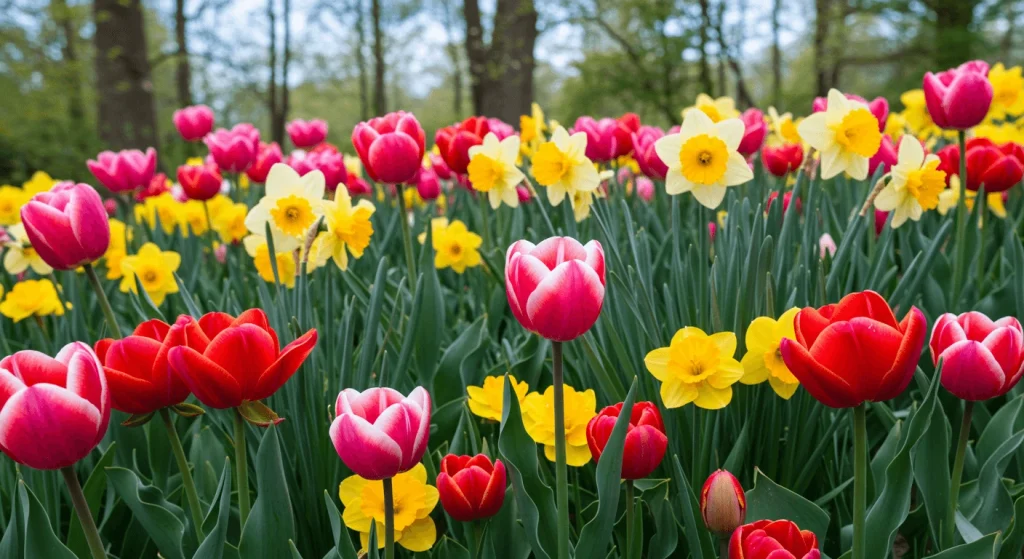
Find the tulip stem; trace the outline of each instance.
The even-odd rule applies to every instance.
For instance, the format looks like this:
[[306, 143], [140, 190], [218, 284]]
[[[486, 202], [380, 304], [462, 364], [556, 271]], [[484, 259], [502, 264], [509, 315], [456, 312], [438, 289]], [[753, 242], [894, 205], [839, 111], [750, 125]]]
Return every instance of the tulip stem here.
[[400, 219], [403, 235], [403, 243], [410, 287], [415, 287], [416, 281], [416, 274], [415, 263], [412, 244], [412, 239], [408, 217], [409, 217], [405, 203], [404, 192], [400, 185], [396, 185], [397, 196], [400, 213]]
[[862, 403], [853, 409], [854, 429], [854, 499], [853, 522], [853, 542], [852, 559], [865, 559], [865, 549], [866, 543], [865, 525], [867, 490], [867, 445], [866, 412], [866, 405]]
[[167, 408], [162, 408], [159, 412], [167, 431], [170, 443], [181, 473], [183, 486], [189, 506], [198, 542], [202, 542], [205, 536], [202, 528], [203, 516], [194, 481], [179, 437]]
[[98, 277], [91, 263], [87, 263], [82, 266], [97, 296], [104, 315], [113, 337], [120, 339], [122, 335], [112, 308]]
[[959, 191], [959, 203], [957, 207], [957, 223], [955, 254], [956, 259], [953, 271], [952, 307], [959, 310], [966, 265], [967, 251], [966, 240], [968, 213], [967, 205], [966, 134], [964, 130], [958, 131], [960, 164], [959, 169], [960, 186]]
[[244, 420], [239, 410], [236, 407], [234, 417], [235, 456], [236, 460], [237, 478], [238, 500], [240, 519], [240, 524], [243, 528], [249, 514], [250, 508], [246, 451], [245, 428]]
[[99, 533], [73, 466], [60, 468], [71, 497], [72, 502], [80, 522], [93, 559], [106, 559], [107, 556]]
[[477, 192], [476, 195], [479, 200], [479, 204], [481, 212], [482, 220], [481, 229], [482, 227], [483, 246], [485, 251], [493, 247], [492, 246], [490, 236], [489, 218], [488, 215], [489, 207], [487, 195], [483, 193]]
[[960, 430], [959, 439], [953, 466], [950, 491], [950, 499], [945, 522], [943, 526], [943, 541], [941, 546], [943, 550], [953, 547], [955, 542], [955, 517], [964, 466], [967, 445], [971, 429], [971, 424], [974, 402], [966, 401]]
[[719, 537], [719, 559], [729, 559], [729, 547], [730, 537]]
[[382, 480], [384, 497], [385, 535], [385, 559], [394, 559], [395, 554], [394, 551], [395, 538], [394, 527], [394, 506], [393, 495], [392, 478], [386, 478]]
[[557, 559], [569, 559], [570, 535], [570, 526], [568, 510], [568, 491], [566, 441], [564, 415], [564, 400], [562, 360], [562, 342], [552, 341], [553, 365], [553, 383], [556, 468], [557, 524], [558, 548]]
[[470, 532], [470, 559], [478, 559], [481, 555], [483, 539], [484, 524], [478, 520], [474, 520], [472, 524]]
[[626, 498], [625, 507], [626, 535], [626, 542], [625, 557], [629, 558], [632, 557], [633, 540], [635, 536], [633, 532], [634, 500], [634, 484], [633, 480], [625, 480], [625, 494]]

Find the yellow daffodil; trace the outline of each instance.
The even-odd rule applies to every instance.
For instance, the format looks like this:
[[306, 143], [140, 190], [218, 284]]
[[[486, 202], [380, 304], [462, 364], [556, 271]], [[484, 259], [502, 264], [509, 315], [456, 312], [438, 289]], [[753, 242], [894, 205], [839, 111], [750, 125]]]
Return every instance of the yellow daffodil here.
[[[575, 467], [585, 466], [591, 459], [591, 454], [588, 446], [586, 433], [587, 425], [596, 414], [596, 397], [594, 391], [589, 389], [580, 393], [568, 385], [564, 385], [564, 409], [567, 465]], [[524, 426], [527, 432], [534, 441], [544, 446], [545, 457], [550, 461], [555, 462], [554, 399], [554, 386], [549, 386], [543, 394], [536, 392], [528, 394], [523, 401], [522, 413]]]
[[890, 171], [891, 178], [875, 199], [874, 203], [876, 208], [883, 211], [895, 211], [890, 225], [895, 229], [908, 220], [918, 221], [925, 210], [935, 209], [938, 205], [940, 193], [944, 190], [946, 173], [938, 169], [941, 160], [933, 153], [926, 156], [920, 143], [916, 138], [905, 136], [899, 146], [898, 161]]
[[1021, 66], [1006, 68], [1003, 63], [997, 63], [989, 71], [988, 78], [993, 88], [993, 98], [988, 115], [989, 119], [1003, 120], [1010, 116], [1017, 116], [1024, 113], [1024, 79]]
[[[469, 231], [461, 220], [455, 220], [449, 223], [448, 218], [433, 218], [431, 222], [433, 247], [435, 251], [435, 268], [442, 269], [450, 267], [457, 273], [462, 274], [466, 268], [480, 265], [482, 261], [479, 251], [482, 241], [480, 236]], [[426, 233], [421, 233], [418, 237], [420, 243], [424, 243], [426, 239]]]
[[802, 142], [797, 129], [797, 123], [789, 112], [779, 114], [776, 108], [773, 106], [768, 108], [768, 117], [773, 143], [784, 143], [801, 144]]
[[168, 235], [173, 233], [180, 221], [179, 216], [181, 203], [174, 199], [172, 194], [166, 192], [159, 195], [147, 197], [141, 204], [135, 205], [135, 217], [137, 222], [144, 222], [150, 229], [154, 229], [159, 221], [161, 229]]
[[[418, 464], [410, 470], [392, 477], [392, 485], [394, 508], [394, 542], [412, 552], [423, 552], [429, 550], [436, 542], [436, 528], [430, 514], [437, 504], [439, 497], [437, 489], [427, 483], [426, 469], [422, 464]], [[343, 480], [338, 488], [343, 507], [342, 519], [348, 528], [359, 532], [363, 552], [368, 547], [370, 527], [375, 524], [378, 549], [385, 546], [384, 529], [384, 504], [383, 481], [369, 480], [353, 475]]]
[[[502, 418], [504, 389], [504, 376], [489, 376], [484, 379], [482, 386], [467, 386], [468, 404], [470, 411], [475, 415], [484, 419], [500, 422]], [[521, 407], [530, 388], [525, 381], [518, 381], [514, 375], [509, 374], [509, 380]]]
[[[973, 129], [974, 137], [984, 138], [988, 139], [997, 144], [1003, 144], [1009, 142], [1021, 143], [1024, 142], [1024, 129], [1020, 128], [1018, 124], [1006, 123], [994, 124], [990, 122], [980, 124]], [[1023, 119], [1017, 121], [1023, 123]]]
[[6, 295], [0, 306], [0, 313], [16, 322], [20, 321], [31, 316], [44, 316], [53, 315], [62, 316], [65, 311], [54, 285], [49, 279], [40, 279], [38, 280], [25, 280], [17, 283]]
[[518, 207], [519, 201], [516, 186], [524, 180], [525, 176], [516, 165], [520, 147], [519, 137], [513, 135], [499, 141], [495, 133], [488, 133], [484, 138], [482, 144], [470, 147], [468, 152], [470, 159], [468, 166], [468, 177], [474, 189], [487, 194], [491, 207], [496, 210], [502, 202], [511, 207]]
[[694, 105], [683, 110], [682, 114], [684, 121], [689, 113], [698, 111], [703, 112], [714, 124], [722, 121], [739, 117], [740, 113], [736, 108], [734, 100], [729, 97], [724, 97], [713, 98], [706, 94], [700, 93], [697, 97]]
[[347, 270], [349, 253], [355, 258], [359, 259], [370, 242], [373, 231], [371, 217], [375, 211], [373, 204], [368, 200], [363, 199], [353, 206], [351, 198], [345, 189], [339, 188], [335, 195], [335, 200], [324, 203], [324, 220], [327, 230], [318, 234], [316, 240], [316, 266], [322, 265], [331, 258], [340, 270]]
[[44, 276], [50, 274], [53, 270], [39, 255], [33, 248], [23, 225], [19, 223], [7, 228], [7, 233], [11, 240], [4, 244], [7, 250], [3, 260], [4, 267], [9, 274], [16, 275], [23, 273], [30, 267], [37, 275]]
[[200, 167], [204, 166], [204, 159], [200, 157], [190, 157], [186, 159], [185, 165], [191, 167]]
[[54, 179], [47, 173], [43, 171], [36, 171], [29, 180], [22, 184], [22, 188], [25, 193], [27, 199], [38, 193], [49, 191], [58, 181]]
[[178, 216], [181, 233], [186, 237], [191, 233], [197, 236], [204, 236], [209, 229], [209, 224], [210, 220], [207, 217], [207, 210], [204, 206], [204, 202], [193, 200], [189, 200], [180, 204], [178, 210]]
[[123, 276], [120, 285], [120, 290], [125, 293], [132, 292], [137, 293], [136, 276], [155, 305], [160, 306], [168, 294], [178, 293], [178, 287], [173, 275], [180, 265], [181, 259], [177, 252], [169, 251], [163, 251], [155, 244], [150, 242], [143, 245], [135, 255], [127, 256], [122, 260], [121, 267]]
[[301, 176], [289, 166], [281, 163], [274, 165], [269, 172], [265, 186], [265, 195], [250, 211], [244, 222], [251, 233], [258, 235], [264, 235], [266, 224], [270, 222], [276, 244], [279, 232], [283, 236], [302, 239], [322, 214], [322, 205], [325, 189], [325, 180], [322, 172], [315, 170]]
[[20, 214], [21, 207], [27, 202], [29, 198], [21, 188], [9, 185], [4, 185], [0, 187], [0, 226], [8, 226], [20, 223], [21, 219]]
[[869, 160], [878, 151], [881, 140], [881, 133], [878, 128], [878, 122], [867, 106], [860, 102], [848, 99], [836, 89], [831, 89], [828, 95], [827, 110], [809, 115], [799, 126], [798, 130], [801, 137], [812, 147], [821, 152], [821, 177], [827, 180], [845, 171], [854, 179], [863, 180], [867, 177]]
[[666, 408], [677, 408], [692, 402], [697, 406], [706, 409], [719, 409], [728, 405], [732, 397], [732, 385], [745, 374], [742, 365], [734, 358], [737, 342], [735, 333], [723, 332], [709, 335], [697, 327], [687, 327], [678, 331], [672, 339], [669, 347], [658, 348], [648, 353], [644, 361], [651, 375], [662, 382], [660, 393]]
[[655, 143], [655, 149], [658, 156], [668, 167], [666, 179], [666, 192], [671, 195], [691, 192], [700, 204], [711, 209], [718, 208], [725, 196], [727, 187], [743, 184], [753, 178], [753, 173], [746, 161], [737, 151], [745, 130], [743, 122], [736, 118], [715, 122], [702, 111], [689, 111], [678, 133], [664, 136]]
[[536, 103], [531, 103], [531, 115], [521, 115], [520, 124], [521, 152], [525, 155], [530, 156], [536, 152], [541, 143], [545, 141], [544, 133], [547, 131], [544, 114], [540, 106]]
[[890, 112], [887, 118], [885, 126], [884, 134], [888, 135], [894, 141], [899, 141], [907, 131], [907, 122], [905, 117], [902, 113]]
[[745, 337], [747, 352], [741, 362], [744, 372], [739, 381], [744, 384], [752, 385], [761, 383], [767, 380], [777, 395], [788, 400], [799, 386], [799, 382], [789, 370], [781, 356], [780, 344], [783, 338], [795, 339], [794, 320], [800, 308], [792, 308], [784, 313], [778, 320], [767, 317], [757, 317], [748, 327]]
[[571, 197], [578, 191], [591, 192], [597, 189], [600, 183], [599, 174], [593, 163], [585, 154], [587, 142], [586, 133], [580, 132], [570, 135], [562, 126], [554, 130], [551, 140], [540, 145], [532, 160], [531, 172], [537, 182], [547, 188], [549, 202], [557, 207], [567, 195]]
[[127, 254], [127, 244], [130, 234], [124, 222], [117, 219], [112, 218], [108, 221], [110, 229], [110, 243], [107, 250], [104, 255], [104, 261], [107, 269], [106, 278], [110, 280], [120, 279], [123, 275], [121, 265]]
[[238, 243], [248, 234], [248, 230], [245, 224], [245, 219], [248, 212], [248, 206], [243, 203], [234, 203], [222, 208], [215, 212], [211, 212], [214, 229], [224, 243]]
[[595, 197], [600, 196], [600, 190], [593, 191], [576, 191], [570, 199], [570, 203], [574, 214], [574, 218], [577, 223], [584, 221], [589, 216]]
[[344, 165], [348, 173], [360, 177], [363, 175], [361, 159], [357, 156], [347, 155], [346, 153], [343, 157]]
[[[243, 239], [243, 244], [249, 256], [253, 258], [254, 265], [259, 275], [265, 282], [274, 283], [275, 278], [270, 258], [269, 246], [265, 237], [257, 235], [249, 235]], [[281, 284], [289, 288], [294, 287], [297, 266], [293, 250], [282, 251], [277, 249], [277, 239], [275, 239], [276, 263], [278, 278]]]

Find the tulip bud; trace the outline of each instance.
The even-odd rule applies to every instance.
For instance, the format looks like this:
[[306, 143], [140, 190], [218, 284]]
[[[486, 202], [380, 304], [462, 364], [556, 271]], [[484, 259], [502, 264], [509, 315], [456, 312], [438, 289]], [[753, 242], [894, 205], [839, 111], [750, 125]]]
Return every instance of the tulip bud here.
[[824, 233], [819, 240], [819, 255], [821, 259], [825, 259], [827, 255], [834, 257], [837, 250], [837, 246], [832, 236], [828, 233]]
[[747, 109], [742, 115], [741, 119], [745, 127], [743, 136], [737, 150], [741, 155], [748, 156], [752, 155], [760, 149], [767, 135], [768, 129], [762, 111], [755, 108]]
[[[627, 429], [623, 450], [621, 478], [631, 480], [648, 477], [660, 464], [666, 451], [668, 441], [665, 433], [661, 415], [656, 405], [651, 402], [642, 401], [634, 404]], [[620, 403], [603, 409], [589, 421], [586, 432], [588, 445], [595, 462], [599, 462], [624, 404]]]
[[202, 201], [210, 200], [220, 192], [223, 180], [216, 164], [205, 164], [201, 166], [181, 165], [177, 171], [177, 179], [188, 199]]
[[518, 198], [520, 203], [529, 203], [531, 200], [531, 194], [528, 188], [522, 185], [516, 186], [516, 189]]
[[65, 182], [55, 186], [49, 191], [36, 194], [21, 210], [21, 218], [32, 246], [41, 258], [54, 269], [67, 270], [91, 263], [100, 258], [109, 247], [110, 233], [106, 209], [98, 193], [90, 185]]
[[638, 177], [636, 183], [637, 195], [645, 202], [650, 202], [653, 200], [655, 193], [655, 187], [653, 181], [645, 176], [643, 177]]
[[498, 514], [503, 504], [506, 492], [506, 468], [500, 460], [491, 461], [487, 456], [480, 454], [472, 457], [449, 454], [443, 458], [436, 484], [441, 503], [446, 512], [455, 520], [465, 522], [488, 518]]
[[252, 124], [243, 123], [235, 126], [230, 130], [219, 129], [205, 137], [204, 141], [208, 148], [213, 159], [221, 170], [236, 173], [243, 172], [256, 161], [260, 151], [260, 133]]
[[980, 124], [988, 113], [994, 96], [994, 90], [987, 76], [988, 66], [985, 62], [976, 60], [962, 64], [957, 68], [934, 74], [928, 71], [923, 78], [923, 89], [928, 112], [935, 124], [942, 128], [964, 130]]
[[172, 119], [175, 127], [183, 139], [190, 142], [201, 140], [211, 131], [214, 123], [214, 115], [212, 110], [208, 106], [202, 105], [196, 105], [181, 108], [175, 111]]
[[780, 177], [784, 177], [789, 173], [797, 170], [803, 162], [803, 148], [798, 144], [785, 144], [776, 146], [765, 146], [762, 150], [761, 155], [762, 161], [765, 167], [773, 176]]
[[721, 536], [727, 536], [744, 523], [746, 516], [746, 502], [744, 490], [737, 479], [729, 472], [722, 470], [716, 470], [706, 481], [702, 489], [700, 499], [700, 508], [705, 523], [710, 531]]
[[318, 119], [307, 121], [300, 119], [295, 119], [286, 125], [286, 130], [294, 146], [300, 148], [307, 148], [315, 146], [321, 143], [326, 139], [328, 128], [326, 121]]
[[421, 166], [425, 147], [425, 135], [415, 116], [410, 113], [399, 111], [358, 124], [353, 131], [352, 142], [370, 178], [388, 184], [401, 184], [411, 181]]

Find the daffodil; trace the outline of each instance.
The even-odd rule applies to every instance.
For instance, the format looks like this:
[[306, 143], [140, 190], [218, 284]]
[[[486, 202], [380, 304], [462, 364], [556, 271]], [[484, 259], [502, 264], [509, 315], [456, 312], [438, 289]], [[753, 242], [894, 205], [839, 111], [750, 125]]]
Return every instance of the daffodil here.
[[[564, 385], [564, 410], [567, 465], [574, 467], [585, 466], [592, 458], [588, 445], [586, 431], [588, 422], [596, 415], [596, 397], [594, 391], [589, 389], [580, 393], [568, 385]], [[542, 395], [536, 392], [528, 394], [523, 401], [522, 412], [524, 426], [527, 432], [534, 441], [544, 446], [545, 457], [553, 463], [556, 459], [555, 453], [554, 408], [554, 386], [549, 386]]]
[[890, 136], [893, 141], [899, 141], [907, 131], [907, 122], [905, 117], [902, 113], [890, 112], [887, 118], [884, 131], [884, 134]]
[[697, 97], [694, 105], [683, 110], [682, 116], [685, 121], [688, 114], [699, 111], [704, 113], [714, 124], [723, 121], [739, 117], [740, 113], [735, 106], [735, 102], [732, 98], [723, 96], [724, 97], [713, 98], [706, 94], [700, 93]]
[[22, 188], [25, 193], [27, 199], [38, 193], [49, 191], [58, 181], [54, 179], [47, 173], [43, 171], [36, 171], [29, 180], [22, 184]]
[[891, 178], [875, 199], [874, 203], [876, 208], [883, 211], [895, 211], [890, 225], [895, 229], [908, 220], [918, 221], [924, 211], [938, 207], [940, 193], [944, 190], [946, 173], [938, 168], [940, 160], [934, 153], [926, 156], [920, 143], [916, 138], [905, 136], [899, 146], [898, 161], [890, 171]]
[[780, 114], [774, 106], [768, 108], [768, 118], [773, 138], [776, 142], [783, 143], [801, 144], [802, 140], [797, 129], [797, 123], [793, 118], [792, 114], [788, 112]]
[[753, 178], [753, 173], [746, 161], [737, 151], [745, 130], [743, 122], [736, 118], [715, 122], [702, 111], [691, 111], [686, 114], [679, 132], [661, 137], [655, 144], [655, 152], [668, 168], [666, 179], [666, 192], [671, 195], [691, 192], [700, 204], [711, 209], [718, 208], [725, 196], [727, 187], [743, 184]]
[[732, 397], [732, 385], [744, 376], [743, 366], [734, 358], [737, 342], [735, 333], [723, 332], [709, 335], [697, 327], [687, 327], [678, 331], [672, 339], [669, 347], [658, 348], [648, 353], [645, 359], [646, 367], [655, 378], [662, 382], [660, 393], [666, 408], [677, 408], [692, 402], [697, 406], [706, 409], [719, 409], [728, 405]]
[[177, 214], [180, 229], [184, 237], [188, 237], [190, 233], [199, 236], [204, 235], [209, 229], [210, 221], [207, 217], [207, 210], [204, 206], [204, 202], [193, 200], [189, 200], [179, 204]]
[[[429, 513], [436, 507], [439, 497], [437, 489], [427, 483], [426, 469], [421, 463], [409, 470], [392, 477], [392, 485], [394, 508], [394, 542], [412, 552], [423, 552], [429, 550], [436, 542], [436, 527]], [[344, 508], [342, 518], [348, 528], [359, 532], [363, 552], [368, 547], [370, 527], [375, 525], [376, 538], [378, 549], [385, 546], [384, 525], [385, 520], [383, 482], [378, 480], [368, 480], [354, 475], [342, 480], [338, 492]]]
[[1004, 120], [1009, 116], [1017, 116], [1024, 113], [1024, 79], [1021, 66], [1007, 68], [1001, 63], [997, 63], [989, 71], [988, 78], [993, 88], [993, 98], [988, 115], [990, 119]]
[[123, 276], [120, 285], [120, 290], [125, 293], [132, 292], [137, 293], [136, 276], [155, 305], [160, 306], [168, 294], [178, 293], [179, 289], [173, 274], [179, 268], [181, 260], [180, 255], [173, 251], [163, 251], [155, 244], [150, 242], [144, 244], [135, 255], [123, 257], [121, 268]]
[[218, 234], [221, 240], [226, 243], [238, 243], [248, 234], [248, 230], [245, 224], [245, 219], [249, 209], [247, 205], [243, 203], [233, 203], [211, 213], [214, 229]]
[[977, 126], [973, 130], [974, 137], [982, 138], [986, 138], [997, 144], [1004, 144], [1008, 142], [1020, 143], [1024, 143], [1024, 129], [1019, 126], [1024, 123], [1024, 119], [1017, 119], [1020, 124], [1012, 123], [1000, 123], [996, 124], [991, 122], [983, 123]]
[[570, 199], [570, 203], [574, 214], [574, 220], [578, 223], [584, 221], [590, 214], [592, 205], [594, 200], [600, 193], [600, 191], [576, 191]]
[[175, 200], [170, 192], [166, 192], [159, 195], [147, 197], [142, 204], [135, 205], [135, 217], [137, 222], [143, 222], [151, 229], [155, 229], [158, 223], [163, 231], [168, 235], [173, 233], [180, 220], [179, 216], [181, 203]]
[[794, 320], [800, 308], [791, 308], [776, 320], [765, 316], [754, 319], [747, 329], [745, 337], [747, 352], [741, 362], [744, 372], [739, 381], [744, 384], [752, 385], [761, 383], [767, 380], [777, 395], [784, 399], [789, 399], [799, 386], [799, 382], [786, 365], [781, 356], [780, 344], [783, 338], [795, 339]]
[[470, 147], [468, 151], [470, 158], [468, 169], [469, 180], [475, 190], [486, 193], [492, 208], [497, 209], [502, 202], [511, 207], [518, 207], [519, 201], [516, 186], [524, 180], [525, 176], [516, 165], [520, 147], [519, 136], [511, 136], [499, 141], [495, 133], [488, 133], [484, 138], [482, 144]]
[[533, 157], [531, 171], [537, 182], [547, 188], [549, 202], [555, 206], [559, 205], [567, 195], [571, 197], [578, 191], [591, 192], [597, 189], [600, 183], [600, 178], [597, 170], [592, 162], [585, 154], [587, 142], [586, 133], [580, 132], [570, 135], [562, 126], [554, 130], [550, 141], [541, 144]]
[[536, 103], [531, 103], [531, 115], [521, 115], [520, 122], [521, 151], [524, 155], [531, 156], [535, 153], [545, 139], [544, 135], [547, 130], [544, 114], [540, 106]]
[[113, 280], [119, 279], [123, 275], [121, 265], [127, 254], [127, 244], [130, 234], [124, 222], [117, 219], [111, 218], [108, 222], [110, 229], [110, 243], [107, 250], [104, 255], [104, 260], [107, 270], [106, 279]]
[[[254, 265], [259, 276], [267, 283], [275, 283], [274, 271], [270, 256], [269, 246], [265, 237], [253, 234], [243, 238], [243, 244], [249, 256], [253, 258]], [[289, 288], [294, 287], [297, 266], [294, 255], [292, 250], [278, 250], [277, 245], [277, 239], [275, 239], [277, 278], [280, 283]]]
[[16, 275], [23, 273], [30, 267], [37, 275], [44, 276], [50, 274], [53, 270], [39, 255], [33, 248], [23, 225], [19, 223], [7, 228], [7, 233], [11, 240], [3, 244], [7, 249], [3, 262], [4, 267], [9, 274]]
[[347, 172], [358, 177], [361, 177], [363, 173], [363, 169], [361, 159], [357, 156], [352, 156], [347, 154], [343, 156], [343, 162]]
[[318, 169], [301, 176], [287, 164], [274, 164], [269, 173], [265, 185], [265, 195], [250, 211], [245, 221], [247, 227], [250, 232], [257, 235], [264, 235], [266, 223], [270, 223], [276, 241], [279, 234], [301, 240], [322, 214], [322, 205], [325, 189], [325, 177]]
[[62, 316], [65, 311], [54, 285], [49, 279], [40, 279], [38, 280], [24, 280], [16, 284], [6, 295], [0, 306], [0, 313], [16, 322], [20, 321], [31, 316], [44, 316], [53, 315]]
[[[478, 235], [469, 231], [460, 219], [449, 222], [447, 218], [435, 218], [431, 220], [432, 236], [432, 244], [435, 251], [435, 268], [440, 269], [451, 267], [455, 272], [460, 274], [464, 272], [466, 268], [481, 265], [482, 259], [478, 249], [482, 243], [482, 238]], [[426, 233], [421, 233], [418, 237], [420, 243], [424, 243], [426, 239]]]
[[347, 271], [349, 254], [358, 259], [362, 256], [374, 233], [371, 218], [376, 209], [370, 201], [364, 199], [353, 205], [350, 195], [343, 189], [337, 189], [335, 199], [324, 203], [324, 220], [327, 230], [318, 234], [316, 240], [316, 265], [323, 265], [327, 259], [332, 259], [339, 269]]
[[854, 179], [863, 180], [867, 177], [869, 160], [878, 151], [881, 141], [881, 133], [878, 127], [878, 121], [865, 104], [847, 98], [836, 89], [831, 89], [828, 94], [826, 110], [808, 116], [798, 127], [799, 134], [809, 145], [821, 152], [821, 177], [827, 180], [845, 171]]
[[[467, 386], [468, 404], [471, 413], [484, 419], [500, 422], [502, 418], [504, 390], [504, 376], [489, 376], [484, 379], [482, 386]], [[524, 381], [518, 381], [514, 375], [509, 374], [509, 379], [513, 390], [521, 406], [522, 406], [530, 386]]]
[[0, 226], [8, 226], [20, 223], [21, 219], [20, 214], [21, 207], [27, 202], [29, 198], [21, 188], [9, 185], [4, 185], [0, 187]]

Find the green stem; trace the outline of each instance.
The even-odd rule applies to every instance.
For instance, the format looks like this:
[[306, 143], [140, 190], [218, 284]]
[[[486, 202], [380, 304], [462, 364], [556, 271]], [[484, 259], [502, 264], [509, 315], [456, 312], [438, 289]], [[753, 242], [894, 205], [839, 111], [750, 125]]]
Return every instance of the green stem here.
[[562, 361], [562, 342], [552, 341], [553, 361], [553, 373], [554, 419], [556, 464], [557, 526], [558, 546], [557, 559], [569, 559], [570, 535], [570, 527], [568, 509], [568, 491], [566, 445], [564, 413], [564, 395]]
[[484, 524], [478, 520], [474, 520], [472, 524], [470, 532], [470, 559], [477, 559], [481, 556], [483, 539], [482, 539]]
[[86, 500], [81, 486], [73, 466], [60, 468], [71, 497], [74, 508], [79, 519], [93, 559], [106, 559], [107, 556], [98, 530]]
[[96, 293], [105, 318], [113, 336], [119, 339], [122, 335], [112, 308], [109, 301], [106, 296], [101, 283], [91, 263], [87, 263], [82, 266], [93, 288]]
[[482, 218], [482, 234], [483, 246], [485, 250], [492, 248], [490, 233], [489, 218], [488, 213], [490, 210], [487, 193], [477, 192], [476, 195], [479, 200], [479, 204]]
[[719, 559], [729, 559], [729, 547], [730, 537], [719, 537]]
[[866, 412], [865, 404], [863, 403], [853, 409], [854, 419], [854, 483], [853, 542], [852, 559], [865, 559], [865, 550], [866, 542], [865, 525], [867, 490], [867, 445]]
[[957, 224], [955, 254], [955, 263], [953, 271], [953, 307], [958, 310], [966, 271], [967, 248], [966, 244], [967, 222], [969, 215], [967, 204], [966, 185], [967, 181], [966, 158], [966, 133], [962, 129], [958, 134], [960, 163], [959, 176], [960, 180], [959, 199], [957, 210]]
[[212, 252], [216, 249], [215, 244], [216, 241], [214, 227], [209, 208], [208, 201], [203, 200], [203, 206], [207, 224], [207, 229], [206, 236]]
[[203, 516], [194, 481], [179, 437], [167, 408], [161, 408], [160, 414], [167, 432], [170, 443], [181, 473], [183, 486], [188, 502], [198, 542], [202, 542], [205, 536], [202, 528]]
[[944, 550], [953, 547], [955, 543], [955, 515], [958, 504], [958, 499], [964, 466], [967, 445], [971, 429], [971, 424], [974, 402], [966, 400], [960, 431], [958, 444], [955, 457], [951, 480], [950, 497], [945, 523], [943, 527], [943, 540], [941, 548]]
[[634, 484], [633, 480], [625, 480], [625, 494], [626, 498], [625, 509], [626, 533], [626, 557], [632, 557], [633, 545], [633, 540], [635, 536], [633, 533], [634, 528], [633, 524], [634, 508]]
[[414, 287], [416, 282], [416, 273], [415, 262], [413, 253], [412, 238], [408, 217], [409, 217], [405, 203], [404, 193], [400, 185], [396, 185], [396, 189], [399, 209], [400, 213], [400, 219], [403, 235], [404, 250], [410, 287]]
[[237, 477], [238, 501], [240, 517], [240, 524], [243, 528], [249, 515], [250, 507], [246, 447], [244, 419], [236, 408], [234, 415], [234, 436]]
[[383, 486], [384, 499], [385, 519], [385, 559], [394, 559], [395, 555], [394, 546], [395, 542], [394, 523], [394, 508], [393, 495], [392, 478], [386, 478], [382, 480]]

